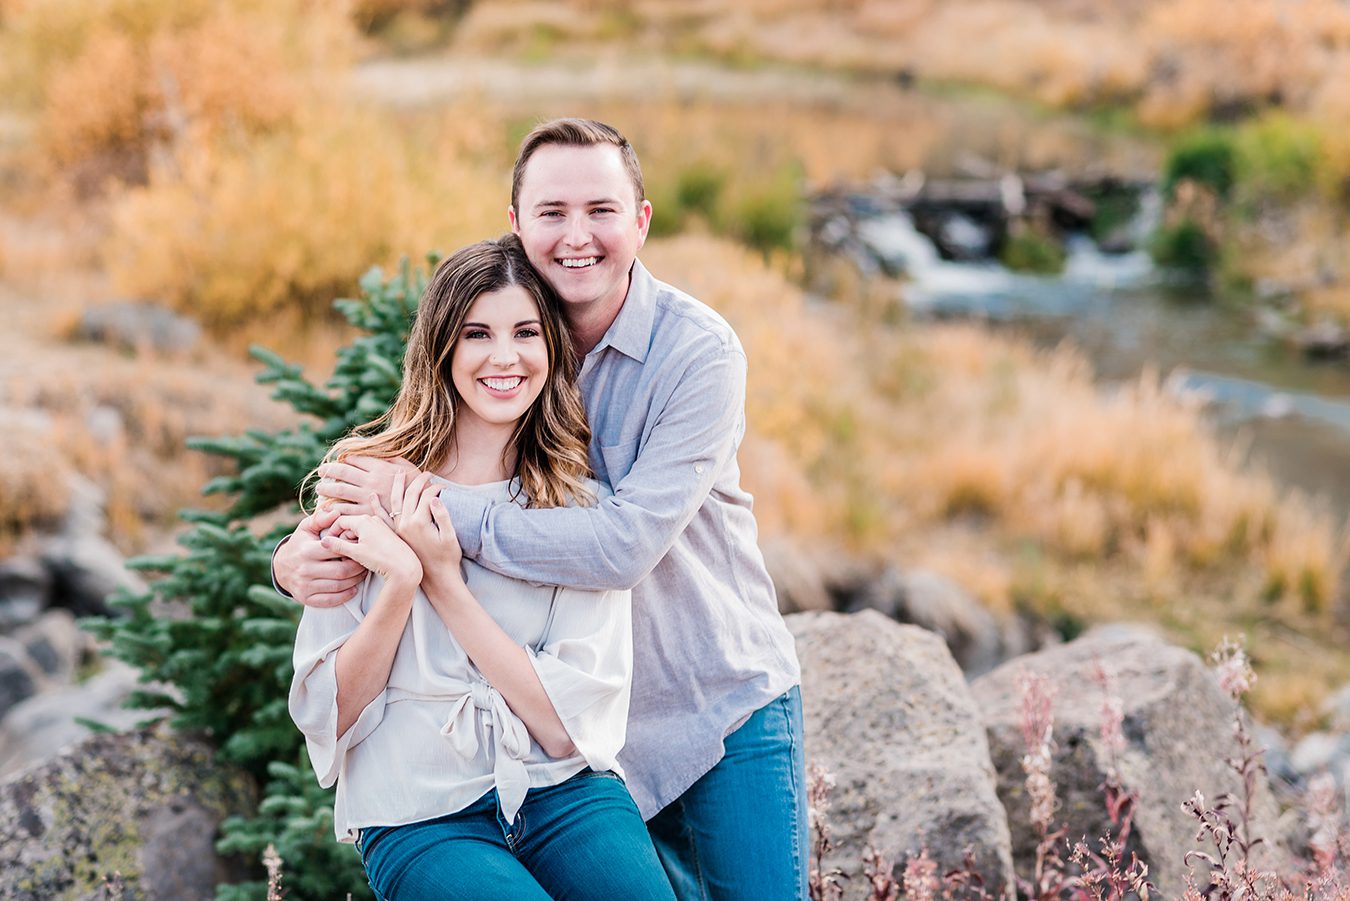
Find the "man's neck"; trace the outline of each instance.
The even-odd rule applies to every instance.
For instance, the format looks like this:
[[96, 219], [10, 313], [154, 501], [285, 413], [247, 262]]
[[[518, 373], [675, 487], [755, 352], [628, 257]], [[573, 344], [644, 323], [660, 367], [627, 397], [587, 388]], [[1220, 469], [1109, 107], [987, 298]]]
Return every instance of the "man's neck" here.
[[567, 306], [564, 311], [567, 321], [574, 351], [578, 359], [582, 359], [596, 347], [617, 318], [631, 289], [632, 276], [631, 271], [624, 285], [623, 294], [617, 298], [617, 302], [610, 300], [588, 304], [580, 308], [576, 305]]

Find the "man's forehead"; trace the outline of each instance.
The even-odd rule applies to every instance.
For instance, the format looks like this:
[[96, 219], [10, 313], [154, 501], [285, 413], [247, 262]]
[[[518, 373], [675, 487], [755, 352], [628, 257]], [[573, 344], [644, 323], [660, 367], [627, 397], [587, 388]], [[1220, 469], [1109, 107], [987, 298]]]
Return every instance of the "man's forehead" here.
[[623, 164], [619, 149], [613, 145], [605, 144], [581, 146], [548, 144], [539, 148], [527, 161], [521, 180], [521, 193], [535, 195], [530, 201], [531, 205], [584, 198], [584, 202], [632, 199], [631, 180]]

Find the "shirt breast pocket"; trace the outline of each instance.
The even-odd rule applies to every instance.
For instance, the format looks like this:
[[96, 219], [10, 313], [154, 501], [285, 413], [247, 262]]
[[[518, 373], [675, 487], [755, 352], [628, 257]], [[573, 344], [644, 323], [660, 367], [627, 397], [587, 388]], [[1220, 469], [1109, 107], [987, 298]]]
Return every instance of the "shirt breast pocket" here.
[[600, 465], [605, 471], [596, 473], [598, 479], [613, 487], [629, 473], [636, 458], [641, 438], [636, 438], [608, 446], [601, 445], [599, 449]]

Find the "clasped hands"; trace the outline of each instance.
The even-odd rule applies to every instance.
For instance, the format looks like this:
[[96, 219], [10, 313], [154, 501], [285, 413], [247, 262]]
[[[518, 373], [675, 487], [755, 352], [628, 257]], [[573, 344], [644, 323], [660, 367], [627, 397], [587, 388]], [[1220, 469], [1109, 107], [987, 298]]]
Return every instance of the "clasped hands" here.
[[458, 575], [462, 554], [448, 512], [439, 499], [440, 486], [406, 460], [352, 457], [343, 462], [321, 465], [316, 492], [320, 499], [320, 508], [305, 518], [274, 556], [273, 567], [278, 584], [306, 606], [325, 607], [341, 605], [357, 594], [368, 570], [415, 587], [429, 573]]

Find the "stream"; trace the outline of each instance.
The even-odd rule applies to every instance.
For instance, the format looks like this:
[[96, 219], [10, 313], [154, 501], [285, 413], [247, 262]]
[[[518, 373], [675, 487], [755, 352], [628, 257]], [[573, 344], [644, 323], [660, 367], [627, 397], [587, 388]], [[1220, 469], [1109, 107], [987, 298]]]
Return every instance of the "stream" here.
[[[1342, 522], [1350, 512], [1350, 364], [1313, 361], [1261, 328], [1257, 307], [1175, 279], [1155, 267], [1145, 250], [1106, 254], [1086, 235], [1069, 236], [1063, 274], [1046, 276], [1017, 273], [993, 261], [960, 262], [944, 259], [905, 211], [880, 210], [859, 220], [856, 235], [869, 254], [889, 269], [905, 272], [904, 299], [912, 314], [937, 318], [972, 317], [1014, 330], [1047, 347], [1068, 339], [1091, 361], [1100, 380], [1107, 382], [1133, 378], [1150, 366], [1159, 370], [1172, 390], [1202, 395], [1207, 413], [1220, 435], [1249, 448], [1249, 456], [1282, 483], [1316, 498]], [[1143, 237], [1157, 220], [1159, 199], [1149, 194], [1131, 226]], [[865, 196], [857, 206], [867, 209]]]

